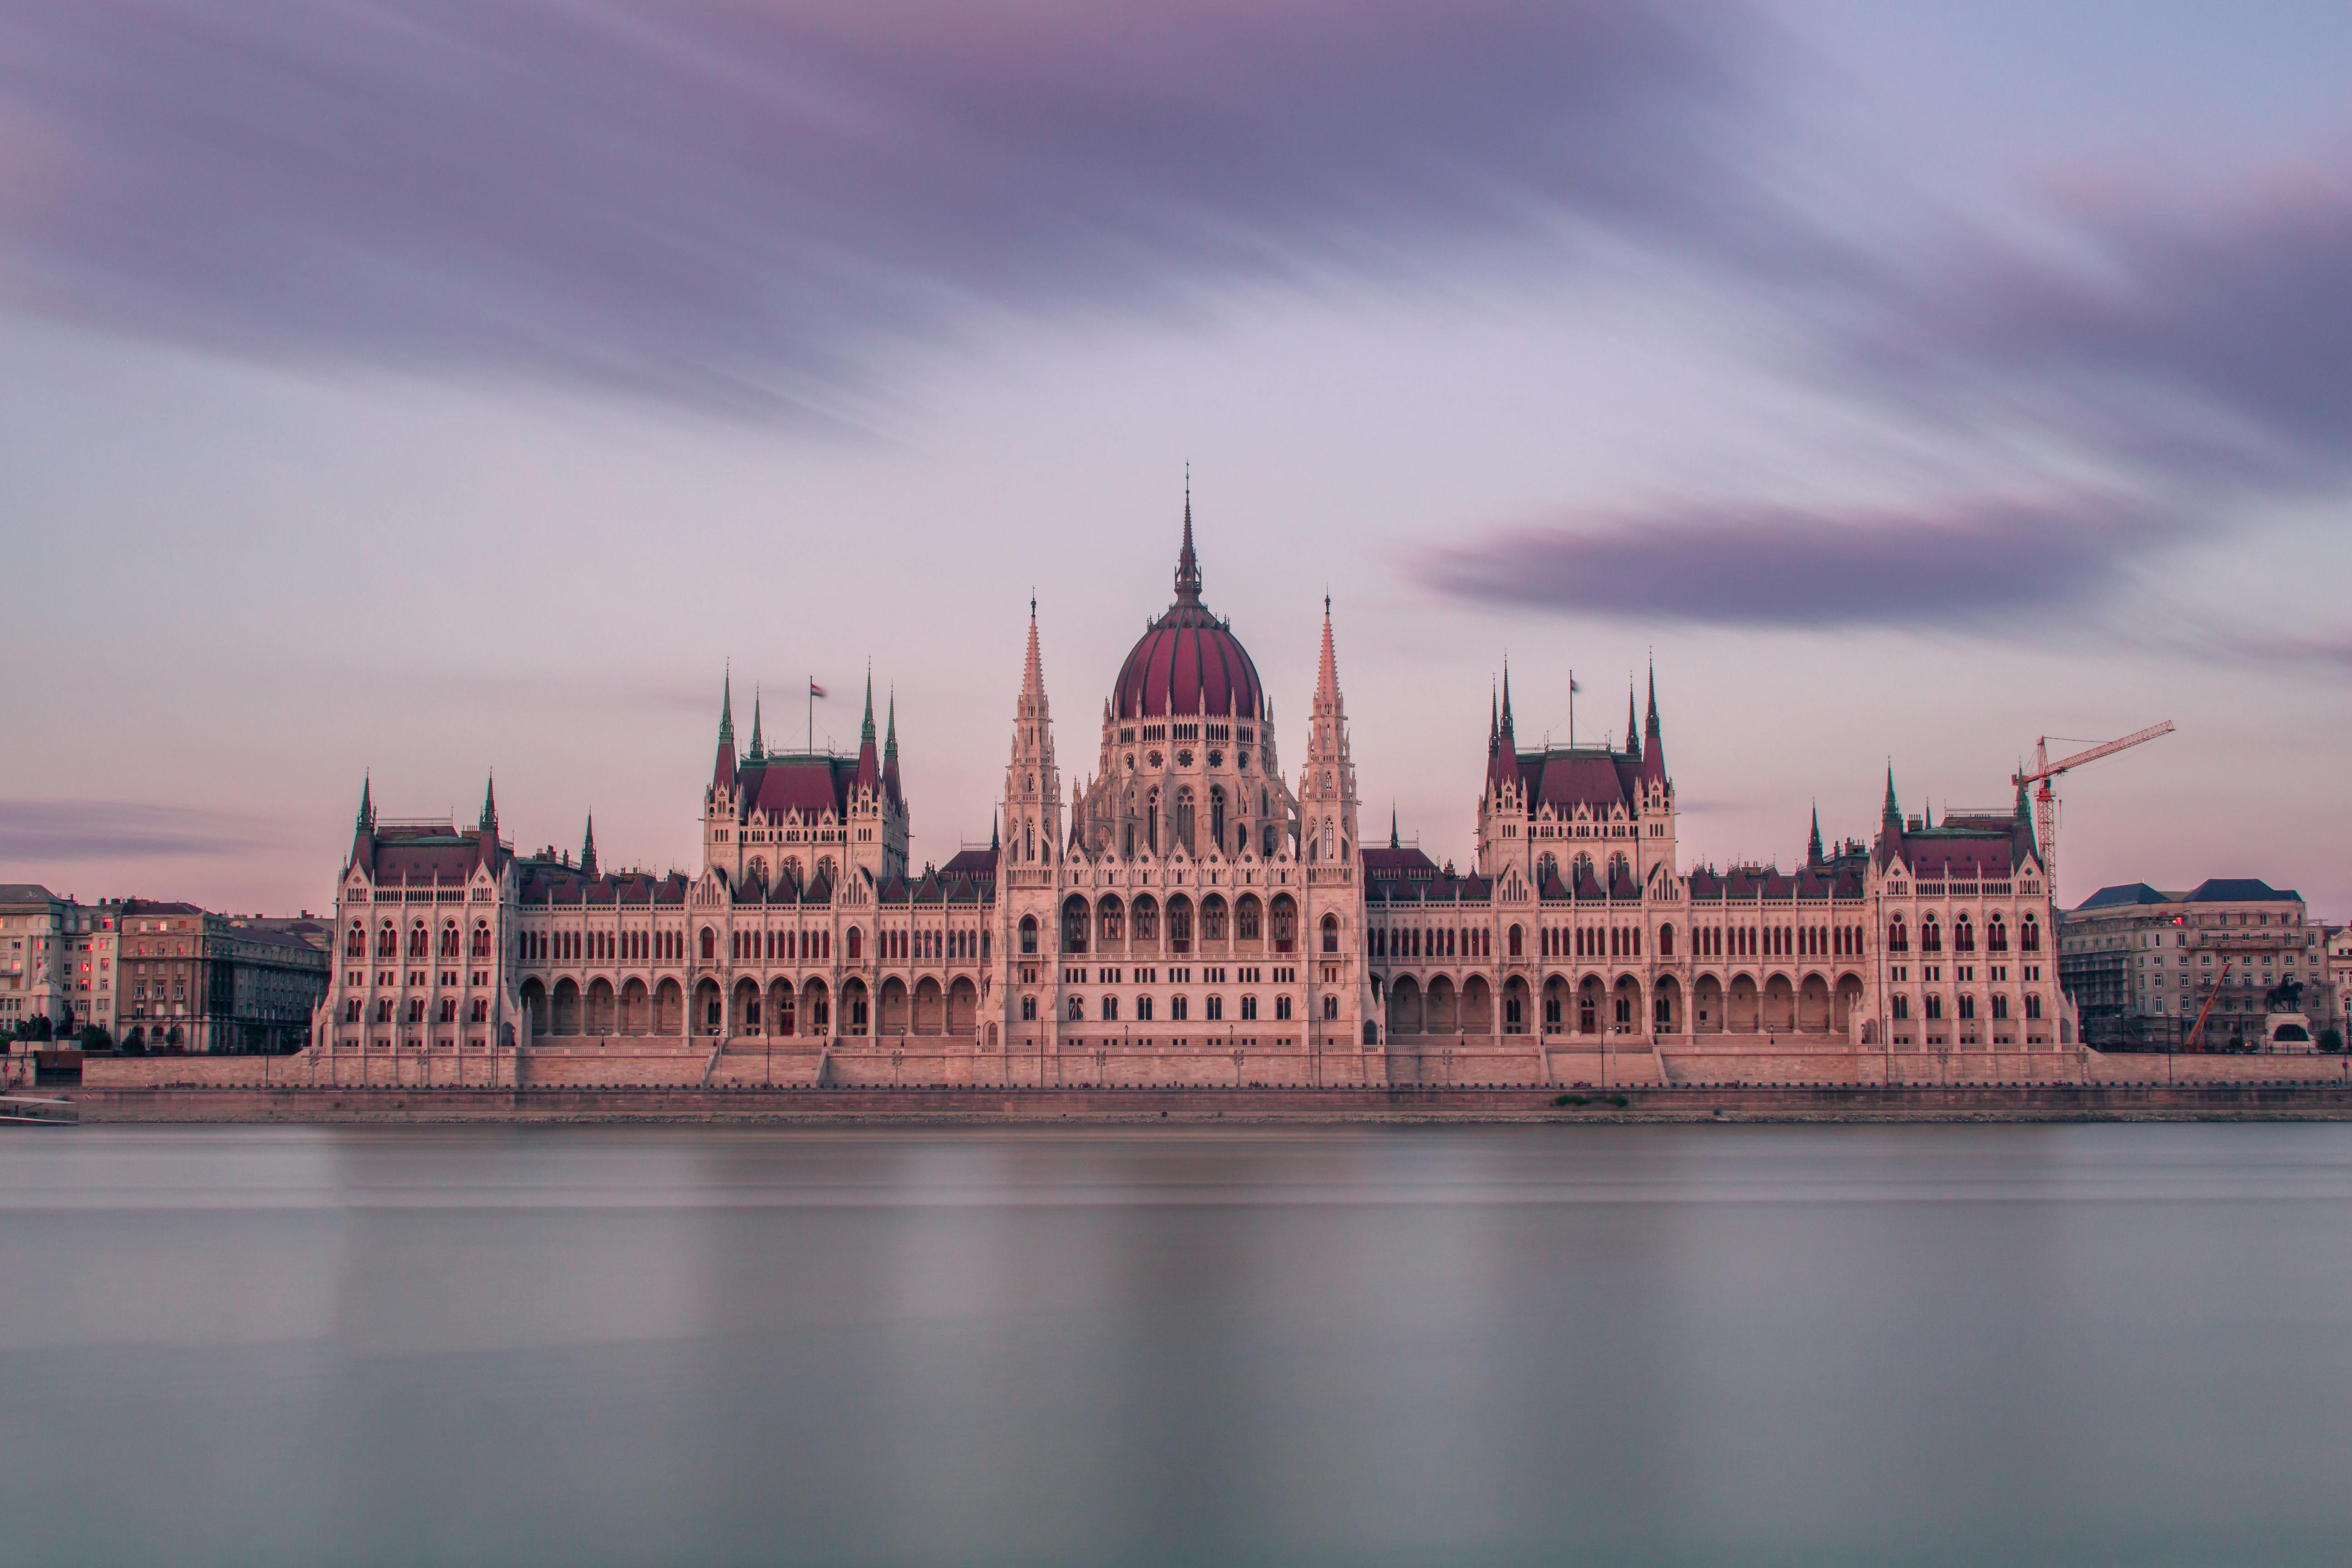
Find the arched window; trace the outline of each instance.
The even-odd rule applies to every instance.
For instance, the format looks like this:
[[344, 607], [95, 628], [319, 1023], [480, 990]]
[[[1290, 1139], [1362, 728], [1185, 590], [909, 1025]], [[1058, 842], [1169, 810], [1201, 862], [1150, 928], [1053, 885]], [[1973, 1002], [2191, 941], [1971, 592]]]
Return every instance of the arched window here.
[[358, 958], [365, 955], [365, 942], [363, 928], [361, 922], [356, 920], [351, 922], [347, 934], [345, 952], [346, 957]]
[[1969, 918], [1964, 913], [1955, 921], [1953, 946], [1955, 952], [1972, 953], [1975, 950], [1975, 940], [1973, 927]]
[[699, 942], [700, 960], [704, 964], [716, 963], [716, 941], [715, 931], [707, 925], [700, 931]]
[[1586, 853], [1580, 853], [1574, 858], [1573, 868], [1573, 874], [1580, 884], [1592, 878], [1594, 870], [1594, 862], [1591, 855]]
[[1930, 1021], [1939, 1020], [1943, 1016], [1942, 997], [1937, 994], [1930, 994], [1925, 997], [1925, 1017]]
[[1675, 928], [1669, 923], [1661, 926], [1658, 938], [1658, 955], [1665, 960], [1675, 957]]
[[1073, 995], [1067, 1000], [1067, 1020], [1073, 1023], [1083, 1022], [1083, 1000], [1080, 996]]
[[1262, 856], [1271, 860], [1277, 853], [1277, 826], [1270, 822], [1264, 825], [1262, 831]]
[[1099, 902], [1097, 912], [1097, 931], [1105, 948], [1123, 940], [1125, 921], [1122, 901], [1115, 895], [1108, 895]]
[[1223, 897], [1212, 894], [1202, 900], [1201, 908], [1202, 938], [1205, 942], [1224, 942], [1227, 936], [1227, 908]]
[[[1986, 945], [1988, 952], [2005, 952], [2009, 950], [2007, 929], [2000, 915], [1995, 915], [1988, 923]], [[2004, 1016], [2005, 1013], [1996, 1011], [1996, 1016]]]
[[1147, 847], [1153, 855], [1160, 851], [1159, 820], [1160, 813], [1160, 792], [1156, 789], [1150, 792], [1147, 800], [1145, 815], [1145, 834]]
[[485, 959], [490, 956], [490, 932], [486, 921], [478, 920], [472, 934], [471, 948], [471, 956], [479, 959]]
[[1896, 1020], [1907, 1020], [1909, 1016], [1909, 1000], [1907, 996], [1898, 994], [1892, 998], [1892, 1016]]
[[863, 938], [862, 928], [852, 926], [846, 932], [846, 955], [849, 962], [854, 963], [861, 961], [863, 956]]
[[1942, 950], [1940, 930], [1934, 917], [1930, 916], [1923, 919], [1920, 946], [1923, 952], [1938, 952]]
[[1034, 955], [1037, 950], [1038, 924], [1034, 915], [1024, 915], [1020, 923], [1020, 952], [1024, 955]]
[[412, 924], [408, 944], [408, 956], [415, 958], [427, 957], [427, 933], [424, 922], [420, 920]]
[[2041, 996], [2037, 994], [2029, 994], [2025, 998], [2025, 1014], [2029, 1021], [2040, 1020], [2042, 1016]]
[[[2028, 914], [2023, 920], [2021, 931], [2020, 944], [2021, 952], [2034, 952], [2041, 951], [2041, 942], [2040, 931], [2036, 917]], [[2038, 1016], [2038, 1013], [2030, 1012], [2028, 1016]]]
[[1103, 1021], [1109, 1022], [1118, 1020], [1119, 1014], [1118, 997], [1115, 994], [1107, 994], [1100, 998], [1100, 1016]]
[[1537, 864], [1537, 883], [1539, 890], [1549, 884], [1558, 874], [1558, 862], [1556, 857], [1548, 852], [1538, 858]]
[[1024, 995], [1021, 1002], [1021, 1019], [1025, 1022], [1034, 1021], [1036, 1017], [1036, 998], [1032, 995]]
[[1172, 847], [1188, 851], [1193, 849], [1194, 840], [1193, 836], [1195, 813], [1193, 793], [1188, 785], [1179, 788], [1176, 799], [1176, 812]]
[[1181, 894], [1171, 899], [1166, 910], [1169, 941], [1172, 951], [1180, 953], [1190, 952], [1192, 933], [1192, 906]]
[[1221, 786], [1213, 786], [1210, 793], [1211, 839], [1222, 852], [1225, 841], [1226, 804], [1224, 792]]
[[[1523, 934], [1521, 926], [1515, 924], [1508, 928], [1507, 938], [1507, 955], [1516, 958], [1523, 955]], [[1512, 1006], [1517, 1006], [1515, 1000]]]
[[1261, 905], [1255, 895], [1244, 894], [1235, 906], [1235, 928], [1237, 940], [1254, 942], [1261, 939]]
[[1293, 952], [1296, 939], [1296, 905], [1286, 894], [1274, 899], [1271, 909], [1272, 936], [1276, 952]]
[[460, 956], [460, 937], [458, 929], [454, 921], [446, 921], [442, 931], [439, 950], [441, 957], [453, 958]]
[[1612, 856], [1610, 862], [1610, 875], [1612, 885], [1629, 875], [1629, 860], [1622, 852]]
[[1995, 1021], [2007, 1020], [2010, 1016], [2009, 999], [2007, 995], [1996, 994], [1991, 999], [1991, 1016]]
[[1087, 903], [1082, 898], [1073, 897], [1066, 902], [1063, 918], [1063, 951], [1071, 953], [1085, 953], [1088, 948], [1089, 914]]
[[1321, 921], [1321, 951], [1327, 954], [1338, 954], [1339, 925], [1335, 915], [1327, 914]]
[[1964, 994], [1958, 998], [1958, 1016], [1962, 1020], [1972, 1020], [1976, 1017], [1975, 1004], [1975, 997], [1971, 994]]
[[1909, 949], [1907, 931], [1904, 921], [1898, 916], [1890, 921], [1887, 941], [1888, 951], [1892, 952], [1907, 952]]

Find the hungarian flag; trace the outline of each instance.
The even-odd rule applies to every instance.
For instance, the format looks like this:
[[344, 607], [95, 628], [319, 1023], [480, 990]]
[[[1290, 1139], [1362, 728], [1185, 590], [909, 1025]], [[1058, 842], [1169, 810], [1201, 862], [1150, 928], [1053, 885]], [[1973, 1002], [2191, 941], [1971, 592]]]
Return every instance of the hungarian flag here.
[[824, 698], [828, 695], [826, 691], [812, 679], [809, 683], [808, 694], [811, 699], [818, 699]]
[[1571, 673], [1569, 684], [1569, 689], [1571, 694], [1581, 692], [1580, 684], [1576, 679]]

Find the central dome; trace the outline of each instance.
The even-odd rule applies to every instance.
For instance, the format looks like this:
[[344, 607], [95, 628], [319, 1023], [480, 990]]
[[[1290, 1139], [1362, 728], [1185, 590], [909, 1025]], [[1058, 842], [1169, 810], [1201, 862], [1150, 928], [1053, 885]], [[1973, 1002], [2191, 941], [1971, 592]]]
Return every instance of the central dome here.
[[1111, 703], [1118, 720], [1129, 720], [1201, 714], [1257, 720], [1263, 717], [1263, 690], [1253, 660], [1229, 628], [1201, 604], [1201, 574], [1193, 546], [1188, 496], [1182, 542], [1175, 577], [1176, 601], [1137, 642], [1119, 671]]

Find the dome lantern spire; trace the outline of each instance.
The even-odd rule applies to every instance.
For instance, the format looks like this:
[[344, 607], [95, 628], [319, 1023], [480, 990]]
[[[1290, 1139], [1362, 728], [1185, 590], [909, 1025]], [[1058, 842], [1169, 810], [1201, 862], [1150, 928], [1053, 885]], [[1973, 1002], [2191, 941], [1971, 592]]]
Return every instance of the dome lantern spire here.
[[1196, 605], [1201, 600], [1202, 576], [1193, 542], [1188, 462], [1186, 467], [1181, 543], [1175, 575], [1175, 588], [1179, 604]]

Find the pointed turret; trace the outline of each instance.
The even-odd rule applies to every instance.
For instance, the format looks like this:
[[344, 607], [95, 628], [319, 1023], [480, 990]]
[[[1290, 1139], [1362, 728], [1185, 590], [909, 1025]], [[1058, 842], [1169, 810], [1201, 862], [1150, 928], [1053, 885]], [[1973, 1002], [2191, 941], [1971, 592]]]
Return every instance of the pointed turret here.
[[760, 700], [758, 690], [755, 686], [754, 722], [749, 748], [749, 761], [761, 762], [765, 755], [762, 738]]
[[1498, 700], [1490, 690], [1490, 751], [1486, 786], [1490, 797], [1516, 781], [1518, 773], [1514, 724], [1507, 695], [1507, 671], [1506, 668], [1503, 687], [1505, 694]]
[[883, 756], [883, 779], [886, 795], [894, 803], [901, 801], [898, 763], [898, 753], [895, 722], [895, 688], [888, 698], [888, 714]]
[[1807, 852], [1807, 866], [1817, 867], [1822, 864], [1825, 859], [1819, 824], [1818, 806], [1816, 802], [1813, 807]]
[[1642, 749], [1636, 728], [1637, 717], [1634, 683], [1629, 679], [1628, 703], [1628, 719], [1625, 732], [1627, 738], [1626, 750], [1629, 756], [1637, 760], [1642, 756]]
[[372, 802], [372, 777], [363, 773], [362, 795], [356, 819], [351, 860], [354, 866], [365, 868], [373, 874], [373, 859], [375, 828], [375, 816]]
[[1391, 849], [1401, 849], [1401, 842], [1396, 808], [1392, 802], [1391, 829], [1389, 846]]
[[877, 732], [873, 711], [870, 668], [866, 677], [864, 709], [854, 787], [862, 790], [878, 790], [881, 785], [881, 769], [877, 742]]
[[1197, 605], [1201, 599], [1202, 575], [1193, 542], [1188, 465], [1186, 476], [1181, 543], [1175, 575], [1176, 598], [1180, 604]]
[[992, 852], [997, 851], [1001, 848], [1000, 833], [1000, 814], [997, 808], [992, 807], [992, 828], [990, 848]]
[[1653, 661], [1649, 673], [1649, 688], [1643, 751], [1643, 776], [1645, 782], [1666, 783], [1666, 772], [1663, 752], [1662, 732], [1656, 697], [1654, 666]]
[[719, 729], [713, 783], [714, 789], [733, 790], [736, 781], [737, 764], [731, 713], [731, 668], [726, 675], [722, 689], [722, 712]]
[[587, 817], [583, 847], [580, 857], [579, 867], [583, 876], [593, 879], [598, 875], [592, 812]]
[[498, 827], [494, 775], [494, 772], [487, 781], [485, 799], [478, 826], [479, 832], [495, 833]]
[[1904, 832], [1904, 823], [1899, 805], [1890, 763], [1887, 771], [1876, 859], [1881, 868], [1886, 866], [1901, 849]]
[[1325, 613], [1320, 647], [1316, 700], [1318, 706], [1328, 702], [1336, 707], [1339, 701], [1339, 696], [1331, 618], [1330, 600], [1328, 594], [1325, 598]]

